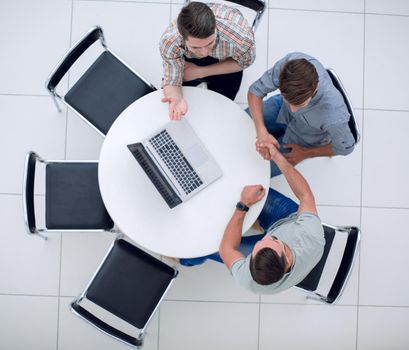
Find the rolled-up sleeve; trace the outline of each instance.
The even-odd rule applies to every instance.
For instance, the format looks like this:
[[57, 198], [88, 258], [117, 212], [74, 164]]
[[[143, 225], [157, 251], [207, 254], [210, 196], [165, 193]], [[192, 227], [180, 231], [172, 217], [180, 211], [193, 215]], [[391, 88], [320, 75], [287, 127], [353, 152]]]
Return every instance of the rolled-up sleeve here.
[[250, 66], [250, 65], [254, 63], [256, 56], [256, 47], [255, 43], [254, 38], [251, 33], [248, 38], [241, 43], [236, 49], [232, 58], [244, 69]]
[[333, 124], [327, 127], [326, 130], [331, 136], [331, 143], [333, 152], [337, 155], [348, 155], [354, 150], [355, 142], [354, 138], [347, 123], [342, 123], [340, 124]]
[[162, 87], [170, 85], [177, 86], [181, 86], [183, 81], [184, 63], [185, 62], [183, 52], [178, 42], [176, 35], [170, 36], [165, 33], [162, 37], [159, 44], [163, 65], [163, 74]]

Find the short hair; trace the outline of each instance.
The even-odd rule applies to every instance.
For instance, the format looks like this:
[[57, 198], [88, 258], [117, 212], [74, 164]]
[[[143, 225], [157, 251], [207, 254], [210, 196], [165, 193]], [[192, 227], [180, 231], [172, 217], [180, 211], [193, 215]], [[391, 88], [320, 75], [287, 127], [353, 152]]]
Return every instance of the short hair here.
[[301, 104], [309, 98], [313, 96], [318, 84], [318, 74], [313, 64], [303, 58], [301, 59], [296, 59], [286, 62], [282, 67], [279, 78], [279, 88], [281, 93], [285, 100], [291, 104], [296, 106]]
[[251, 255], [250, 264], [250, 272], [253, 280], [259, 284], [264, 285], [268, 285], [274, 283], [278, 281], [284, 276], [286, 265], [286, 260], [284, 254], [280, 255], [274, 250], [268, 247], [266, 247], [259, 250], [254, 257]]
[[216, 20], [214, 14], [210, 8], [206, 4], [199, 2], [190, 2], [187, 6], [183, 7], [177, 18], [177, 25], [179, 32], [185, 40], [190, 36], [195, 38], [204, 39], [209, 37], [215, 32], [216, 26]]

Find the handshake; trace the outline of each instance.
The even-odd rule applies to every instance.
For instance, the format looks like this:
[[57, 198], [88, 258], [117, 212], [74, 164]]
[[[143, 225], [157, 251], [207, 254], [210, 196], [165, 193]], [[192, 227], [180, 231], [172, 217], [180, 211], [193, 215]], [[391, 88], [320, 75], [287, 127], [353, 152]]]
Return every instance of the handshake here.
[[279, 145], [277, 141], [275, 142], [277, 143], [261, 141], [258, 139], [256, 139], [256, 149], [259, 154], [266, 160], [275, 160], [277, 156], [281, 155], [279, 149]]

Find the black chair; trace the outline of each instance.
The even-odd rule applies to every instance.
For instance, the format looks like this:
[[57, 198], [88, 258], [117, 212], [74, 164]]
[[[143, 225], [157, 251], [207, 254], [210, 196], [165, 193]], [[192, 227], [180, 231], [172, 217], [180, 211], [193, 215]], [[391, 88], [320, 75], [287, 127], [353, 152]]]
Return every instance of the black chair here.
[[[116, 239], [83, 293], [71, 303], [71, 311], [103, 332], [127, 344], [137, 348], [142, 347], [147, 326], [177, 275], [178, 271], [126, 241], [122, 239]], [[115, 326], [111, 325], [110, 321], [101, 319], [110, 317], [96, 315], [96, 311], [91, 311], [90, 302], [94, 304], [138, 329], [136, 336], [131, 335]], [[88, 305], [88, 307], [80, 306], [81, 302]]]
[[355, 114], [353, 110], [352, 105], [349, 99], [345, 89], [340, 79], [336, 73], [333, 68], [328, 68], [327, 71], [331, 79], [333, 84], [343, 97], [345, 103], [347, 107], [350, 117], [348, 124], [352, 134], [355, 140], [355, 144], [357, 144], [360, 140], [360, 135], [358, 127], [356, 120]]
[[[254, 19], [252, 24], [252, 28], [253, 32], [255, 32], [261, 19], [266, 7], [265, 2], [264, 0], [225, 0], [242, 6], [243, 6], [255, 11], [256, 15]], [[185, 5], [189, 3], [191, 1], [189, 0], [185, 0]]]
[[[24, 215], [27, 232], [31, 234], [36, 234], [46, 239], [42, 233], [52, 231], [113, 231], [114, 223], [107, 212], [102, 200], [98, 183], [98, 163], [86, 161], [46, 161], [33, 152], [29, 152], [26, 157], [24, 176], [23, 199]], [[38, 228], [36, 224], [36, 217], [34, 200], [36, 167], [39, 163], [45, 165], [45, 228]]]
[[[57, 101], [60, 100], [103, 135], [105, 135], [115, 120], [123, 110], [136, 100], [157, 89], [141, 76], [135, 72], [107, 47], [101, 27], [95, 26], [88, 31], [68, 52], [46, 80], [46, 87], [53, 98], [58, 110], [61, 111]], [[55, 91], [57, 86], [63, 77], [84, 52], [98, 39], [104, 50], [88, 69], [63, 97]]]
[[[303, 281], [299, 283], [296, 287], [308, 293], [310, 298], [321, 301], [328, 304], [334, 304], [339, 300], [345, 287], [350, 275], [358, 249], [360, 238], [360, 230], [356, 227], [341, 227], [331, 226], [323, 224], [326, 242], [323, 255], [318, 263]], [[332, 269], [327, 269], [324, 280], [324, 274], [325, 266], [331, 264]]]

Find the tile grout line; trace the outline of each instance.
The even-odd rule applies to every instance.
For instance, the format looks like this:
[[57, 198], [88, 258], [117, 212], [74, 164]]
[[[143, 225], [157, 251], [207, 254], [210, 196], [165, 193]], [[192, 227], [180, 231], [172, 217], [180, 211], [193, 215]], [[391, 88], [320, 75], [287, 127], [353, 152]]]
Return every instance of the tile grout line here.
[[[366, 0], [364, 0], [363, 32], [363, 56], [362, 87], [362, 105], [363, 109], [362, 114], [362, 120], [361, 143], [361, 173], [360, 196], [360, 225], [362, 229], [363, 199], [363, 189], [364, 167], [364, 140], [365, 118], [365, 68], [366, 68], [365, 64], [366, 54], [365, 56], [366, 48]], [[358, 349], [359, 327], [360, 296], [360, 279], [361, 267], [362, 245], [362, 239], [359, 246], [358, 269], [357, 297], [356, 320], [356, 326], [355, 345], [355, 349]]]
[[261, 329], [260, 331], [261, 321], [261, 295], [259, 295], [258, 312], [258, 326], [257, 343], [257, 349], [260, 350], [260, 337]]
[[[60, 233], [60, 253], [59, 276], [59, 285], [58, 296], [59, 294], [58, 303], [58, 307], [57, 330], [57, 345], [56, 349], [59, 350], [59, 332], [60, 318], [61, 296], [61, 290], [62, 268], [62, 257], [63, 239], [64, 237], [62, 233]], [[65, 125], [65, 134], [64, 155], [64, 159], [67, 159], [67, 151], [68, 129], [68, 108], [66, 108], [65, 115], [66, 120]], [[71, 0], [71, 9], [70, 28], [69, 43], [68, 47], [70, 48], [72, 39], [73, 21], [73, 16], [74, 0]], [[68, 72], [67, 89], [69, 88], [70, 72]]]

